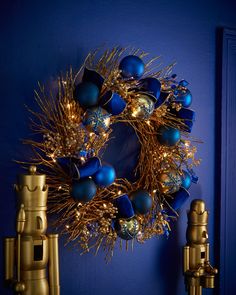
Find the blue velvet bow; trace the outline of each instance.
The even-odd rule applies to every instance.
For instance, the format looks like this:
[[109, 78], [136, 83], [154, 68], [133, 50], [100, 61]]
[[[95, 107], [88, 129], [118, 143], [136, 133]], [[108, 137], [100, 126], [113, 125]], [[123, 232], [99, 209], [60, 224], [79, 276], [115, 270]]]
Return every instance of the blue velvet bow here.
[[[99, 100], [99, 105], [103, 108], [109, 113], [113, 115], [118, 115], [123, 112], [126, 106], [126, 103], [124, 99], [118, 94], [110, 90], [109, 89]], [[94, 84], [99, 88], [100, 93], [104, 82], [104, 78], [97, 72], [93, 70], [89, 70], [88, 68], [85, 68], [82, 80], [82, 82], [90, 82]]]
[[132, 206], [132, 203], [129, 198], [127, 194], [124, 194], [114, 200], [114, 205], [117, 207], [118, 211], [118, 218], [130, 218], [134, 216], [134, 210]]
[[82, 178], [85, 178], [93, 175], [100, 169], [101, 165], [101, 161], [98, 157], [94, 157], [90, 158], [83, 164], [79, 163], [79, 160], [75, 158], [69, 157], [64, 157], [62, 158], [58, 158], [57, 161], [58, 165], [63, 169], [65, 173], [71, 176], [73, 180], [78, 180]]

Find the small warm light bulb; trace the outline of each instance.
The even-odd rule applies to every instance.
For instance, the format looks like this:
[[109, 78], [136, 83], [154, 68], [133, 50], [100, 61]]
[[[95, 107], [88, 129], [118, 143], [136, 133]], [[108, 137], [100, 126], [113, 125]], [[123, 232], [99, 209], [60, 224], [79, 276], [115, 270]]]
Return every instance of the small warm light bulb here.
[[146, 122], [149, 126], [150, 124], [150, 120], [147, 120]]
[[91, 132], [89, 135], [89, 136], [93, 136], [94, 133]]
[[153, 189], [153, 193], [156, 193], [157, 192], [156, 188], [154, 191]]
[[68, 225], [65, 226], [68, 230], [70, 226]]
[[167, 153], [165, 153], [167, 152], [163, 153], [163, 157], [167, 157]]
[[62, 188], [62, 186], [60, 186], [59, 185], [58, 190], [61, 190]]
[[70, 117], [73, 119], [76, 117], [73, 115]]
[[103, 207], [106, 208], [107, 208], [107, 204], [103, 203]]
[[122, 192], [120, 191], [122, 190], [118, 191], [118, 195], [121, 195]]

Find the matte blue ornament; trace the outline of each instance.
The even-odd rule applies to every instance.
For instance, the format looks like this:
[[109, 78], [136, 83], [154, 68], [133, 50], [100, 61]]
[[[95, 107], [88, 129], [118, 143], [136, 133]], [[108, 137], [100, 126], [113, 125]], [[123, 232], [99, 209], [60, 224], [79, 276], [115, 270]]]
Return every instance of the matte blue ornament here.
[[186, 171], [183, 171], [183, 175], [181, 176], [182, 182], [181, 187], [185, 188], [187, 191], [190, 187], [192, 182], [190, 174]]
[[94, 83], [88, 82], [83, 82], [79, 84], [78, 84], [75, 89], [75, 97], [79, 103], [83, 108], [87, 108], [92, 107], [98, 104], [99, 90], [99, 89]]
[[138, 56], [132, 55], [128, 55], [122, 59], [120, 63], [119, 68], [121, 70], [121, 74], [123, 78], [127, 78], [129, 79], [133, 78], [134, 79], [140, 79], [144, 72], [145, 66], [143, 62]]
[[99, 104], [111, 114], [114, 115], [118, 115], [121, 113], [122, 113], [126, 106], [126, 101], [118, 94], [111, 91], [107, 91], [104, 96], [100, 99]]
[[167, 146], [172, 146], [176, 145], [179, 141], [181, 136], [180, 135], [180, 131], [177, 129], [167, 126], [163, 126], [165, 125], [161, 126], [160, 126], [157, 131], [157, 138], [160, 144]]
[[180, 90], [182, 91], [178, 91], [176, 96], [175, 97], [175, 102], [180, 103], [181, 103], [183, 107], [187, 108], [191, 105], [192, 101], [192, 96], [191, 92], [187, 89], [186, 91]]
[[137, 190], [130, 195], [130, 199], [132, 202], [135, 213], [144, 215], [145, 214], [149, 212], [152, 206], [152, 198], [149, 193], [145, 190]]
[[105, 164], [93, 175], [93, 179], [96, 184], [101, 187], [107, 187], [111, 185], [115, 180], [116, 176], [115, 170], [112, 166]]
[[87, 130], [94, 133], [99, 134], [102, 132], [106, 132], [108, 130], [110, 123], [110, 117], [111, 115], [104, 109], [100, 107], [92, 107], [94, 108], [87, 109], [87, 110], [84, 115], [83, 119], [83, 123]]
[[103, 83], [104, 83], [104, 79], [98, 72], [93, 70], [88, 70], [90, 69], [86, 68], [85, 67], [83, 76], [82, 81], [85, 82], [90, 82], [94, 84], [98, 87], [100, 93]]
[[115, 199], [114, 202], [115, 207], [118, 209], [118, 213], [117, 217], [120, 218], [130, 218], [134, 216], [134, 210], [131, 202], [127, 194], [124, 194]]
[[72, 198], [79, 202], [85, 203], [91, 201], [96, 194], [97, 188], [93, 180], [89, 178], [85, 178], [78, 181], [76, 181], [72, 184], [71, 193]]

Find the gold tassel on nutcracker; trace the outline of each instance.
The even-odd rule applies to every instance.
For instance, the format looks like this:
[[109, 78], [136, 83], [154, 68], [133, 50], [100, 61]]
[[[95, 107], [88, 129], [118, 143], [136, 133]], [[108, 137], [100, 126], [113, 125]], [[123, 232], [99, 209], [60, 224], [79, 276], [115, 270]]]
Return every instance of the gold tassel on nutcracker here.
[[208, 221], [208, 212], [205, 208], [205, 204], [203, 200], [196, 199], [191, 202], [190, 210], [188, 213], [188, 225], [186, 235], [187, 240], [187, 244], [184, 248], [184, 271], [186, 291], [187, 291], [189, 295], [202, 295], [202, 288], [214, 288], [215, 275], [217, 274], [218, 270], [212, 267], [209, 261], [209, 248], [207, 227]]
[[[5, 279], [8, 285], [12, 287], [16, 294], [27, 295], [60, 295], [59, 274], [58, 234], [50, 234], [46, 235], [47, 226], [46, 207], [47, 203], [48, 187], [45, 182], [47, 180], [45, 175], [36, 174], [36, 167], [32, 165], [29, 169], [29, 174], [23, 174], [18, 177], [18, 182], [15, 186], [15, 190], [17, 194], [18, 207], [18, 211], [16, 223], [17, 238], [5, 238]], [[49, 284], [47, 278], [47, 272], [49, 276]], [[16, 280], [15, 277], [15, 270], [16, 272]]]

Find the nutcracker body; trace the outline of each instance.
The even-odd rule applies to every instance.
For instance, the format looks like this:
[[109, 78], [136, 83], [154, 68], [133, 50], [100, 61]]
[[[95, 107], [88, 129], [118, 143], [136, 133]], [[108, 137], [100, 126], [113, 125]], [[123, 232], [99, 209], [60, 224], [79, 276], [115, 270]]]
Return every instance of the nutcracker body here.
[[191, 204], [190, 210], [188, 213], [188, 225], [186, 235], [187, 240], [187, 244], [184, 248], [184, 271], [186, 290], [189, 295], [202, 295], [202, 288], [214, 288], [215, 275], [218, 271], [210, 265], [209, 258], [209, 248], [207, 227], [208, 219], [208, 211], [205, 210], [205, 205], [204, 201], [200, 200], [193, 200]]
[[[46, 178], [45, 175], [36, 174], [36, 167], [31, 166], [29, 174], [20, 175], [15, 188], [17, 194], [18, 208], [17, 222], [16, 223], [17, 238], [5, 238], [5, 279], [13, 288], [17, 294], [26, 295], [60, 295], [59, 276], [58, 245], [58, 234], [46, 235], [47, 226], [46, 207], [47, 201], [48, 187], [45, 182]], [[47, 274], [49, 274], [49, 284], [47, 278]], [[16, 280], [15, 278], [16, 271]]]

